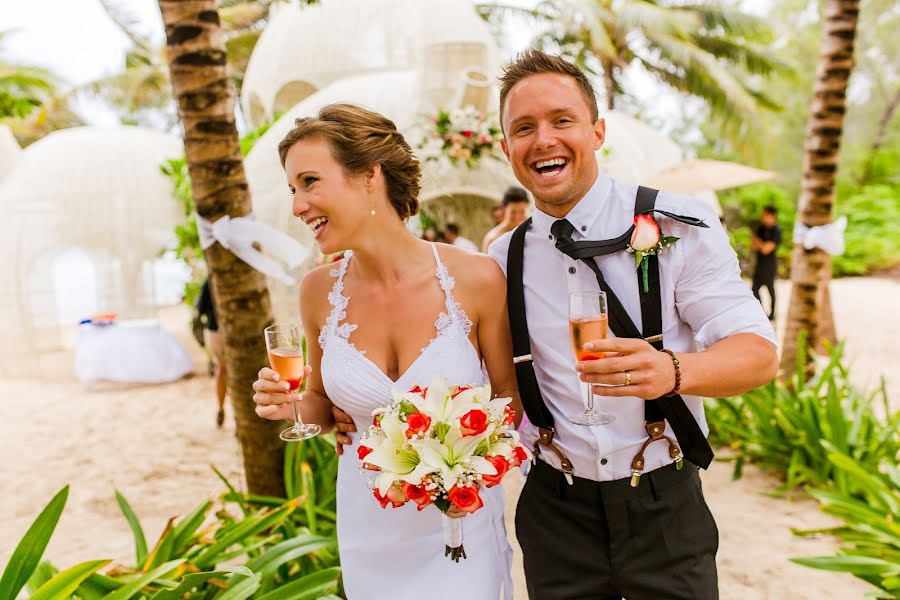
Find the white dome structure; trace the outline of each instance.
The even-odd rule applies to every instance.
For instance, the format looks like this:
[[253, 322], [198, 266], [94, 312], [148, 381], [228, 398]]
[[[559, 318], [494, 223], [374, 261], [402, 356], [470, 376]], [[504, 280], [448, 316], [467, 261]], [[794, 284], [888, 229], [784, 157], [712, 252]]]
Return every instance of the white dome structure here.
[[620, 112], [614, 111], [607, 111], [600, 114], [606, 125], [606, 138], [602, 148], [597, 153], [598, 163], [603, 172], [615, 179], [630, 183], [646, 183], [652, 175], [681, 162], [685, 156], [683, 150], [669, 138], [650, 126]]
[[174, 237], [173, 231], [179, 215], [179, 206], [172, 196], [171, 183], [159, 169], [165, 160], [183, 155], [180, 139], [152, 130], [133, 127], [114, 128], [80, 127], [53, 132], [22, 151], [14, 171], [0, 182], [0, 207], [5, 217], [0, 226], [0, 236], [4, 241], [4, 271], [12, 278], [0, 293], [0, 309], [7, 318], [0, 322], [4, 335], [18, 332], [27, 338], [19, 350], [30, 347], [35, 329], [59, 327], [64, 304], [71, 300], [69, 292], [53, 282], [60, 269], [56, 259], [75, 252], [88, 272], [83, 278], [92, 280], [89, 306], [95, 311], [116, 311], [123, 315], [145, 315], [156, 307], [152, 265], [166, 244]]
[[455, 92], [457, 80], [465, 68], [477, 67], [492, 78], [499, 66], [499, 52], [486, 24], [478, 15], [469, 0], [380, 0], [376, 2], [356, 0], [330, 0], [305, 7], [292, 3], [277, 4], [272, 7], [270, 21], [260, 38], [248, 63], [241, 94], [241, 105], [252, 126], [261, 125], [310, 95], [343, 78], [366, 73], [416, 69], [428, 75], [420, 83], [441, 102], [447, 102], [443, 95]]

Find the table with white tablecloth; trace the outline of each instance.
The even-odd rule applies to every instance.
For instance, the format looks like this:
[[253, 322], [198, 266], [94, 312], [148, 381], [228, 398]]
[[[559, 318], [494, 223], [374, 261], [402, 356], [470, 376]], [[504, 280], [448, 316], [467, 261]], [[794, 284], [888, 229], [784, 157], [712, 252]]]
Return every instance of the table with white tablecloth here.
[[102, 380], [117, 382], [142, 383], [160, 383], [174, 381], [193, 371], [193, 362], [184, 346], [170, 333], [163, 328], [158, 319], [120, 320], [107, 325], [86, 323], [80, 326], [75, 349], [75, 370], [78, 378], [83, 384]]

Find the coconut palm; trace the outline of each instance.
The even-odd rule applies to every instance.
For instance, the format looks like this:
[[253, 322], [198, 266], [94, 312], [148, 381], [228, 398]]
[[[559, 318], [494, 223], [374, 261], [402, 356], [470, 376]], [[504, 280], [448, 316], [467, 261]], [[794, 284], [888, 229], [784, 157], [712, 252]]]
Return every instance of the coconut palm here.
[[[244, 172], [234, 114], [235, 93], [228, 76], [224, 32], [221, 26], [215, 0], [159, 0], [167, 39], [167, 55], [171, 80], [184, 134], [185, 151], [198, 215], [210, 222], [227, 215], [233, 218], [251, 213], [251, 202]], [[272, 322], [272, 312], [265, 277], [217, 243], [205, 251], [218, 319], [223, 329], [230, 396], [236, 419], [238, 436], [242, 448], [248, 488], [251, 493], [279, 496], [284, 494], [282, 471], [284, 447], [277, 435], [282, 424], [258, 418], [254, 411], [251, 385], [267, 358], [262, 330]]]
[[496, 21], [511, 12], [529, 16], [542, 28], [533, 45], [566, 55], [583, 68], [601, 78], [608, 108], [613, 110], [624, 89], [622, 78], [623, 70], [630, 65], [639, 65], [675, 90], [705, 99], [715, 114], [732, 123], [757, 112], [758, 107], [778, 108], [778, 104], [761, 90], [762, 77], [787, 68], [764, 46], [773, 37], [764, 21], [734, 8], [707, 3], [686, 3], [669, 0], [554, 0], [540, 3], [534, 10], [486, 3], [479, 8], [489, 21]]
[[4, 38], [9, 33], [0, 31], [0, 118], [23, 118], [27, 116], [44, 101], [52, 96], [58, 82], [55, 77], [47, 70], [15, 63], [2, 58]]
[[[806, 134], [804, 149], [803, 177], [798, 209], [797, 221], [811, 227], [825, 225], [832, 221], [836, 174], [845, 113], [847, 89], [854, 62], [854, 45], [859, 14], [859, 0], [826, 0], [824, 34]], [[792, 287], [781, 366], [784, 373], [789, 374], [795, 371], [798, 339], [800, 331], [805, 331], [813, 345], [821, 338], [821, 312], [831, 274], [831, 258], [825, 251], [817, 248], [806, 250], [802, 244], [794, 244], [791, 275]]]
[[[137, 31], [138, 20], [122, 5], [121, 0], [100, 0], [105, 12], [131, 42], [131, 46], [126, 52], [124, 68], [119, 72], [89, 83], [77, 90], [72, 90], [74, 94], [87, 92], [93, 96], [101, 98], [117, 109], [123, 122], [130, 124], [140, 124], [169, 129], [177, 122], [177, 113], [172, 96], [164, 48], [154, 46], [151, 39]], [[224, 35], [229, 74], [239, 91], [250, 56], [268, 19], [270, 6], [274, 0], [218, 0], [218, 10]]]

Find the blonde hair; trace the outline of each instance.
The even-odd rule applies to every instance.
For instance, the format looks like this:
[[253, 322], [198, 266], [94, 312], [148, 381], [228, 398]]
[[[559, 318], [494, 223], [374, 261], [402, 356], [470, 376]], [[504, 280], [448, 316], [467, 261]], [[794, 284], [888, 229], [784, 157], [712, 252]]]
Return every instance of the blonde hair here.
[[332, 155], [348, 175], [360, 175], [378, 163], [385, 178], [388, 198], [402, 220], [417, 214], [421, 174], [420, 165], [411, 148], [391, 120], [376, 112], [349, 103], [337, 103], [323, 107], [315, 117], [297, 119], [294, 127], [279, 144], [278, 149], [283, 168], [289, 149], [300, 140], [320, 135], [330, 143]]

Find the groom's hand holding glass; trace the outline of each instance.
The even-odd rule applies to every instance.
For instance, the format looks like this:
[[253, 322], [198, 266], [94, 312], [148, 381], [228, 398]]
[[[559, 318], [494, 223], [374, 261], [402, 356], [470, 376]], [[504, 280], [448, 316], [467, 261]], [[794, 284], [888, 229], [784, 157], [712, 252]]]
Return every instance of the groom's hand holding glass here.
[[[666, 353], [659, 351], [644, 340], [628, 338], [612, 338], [588, 341], [583, 347], [585, 351], [605, 353], [607, 357], [602, 360], [593, 360], [577, 362], [576, 368], [580, 373], [580, 380], [594, 385], [594, 393], [608, 397], [637, 397], [645, 399], [656, 399], [672, 391], [675, 387], [676, 374], [672, 358]], [[682, 382], [681, 389], [688, 387]]]

